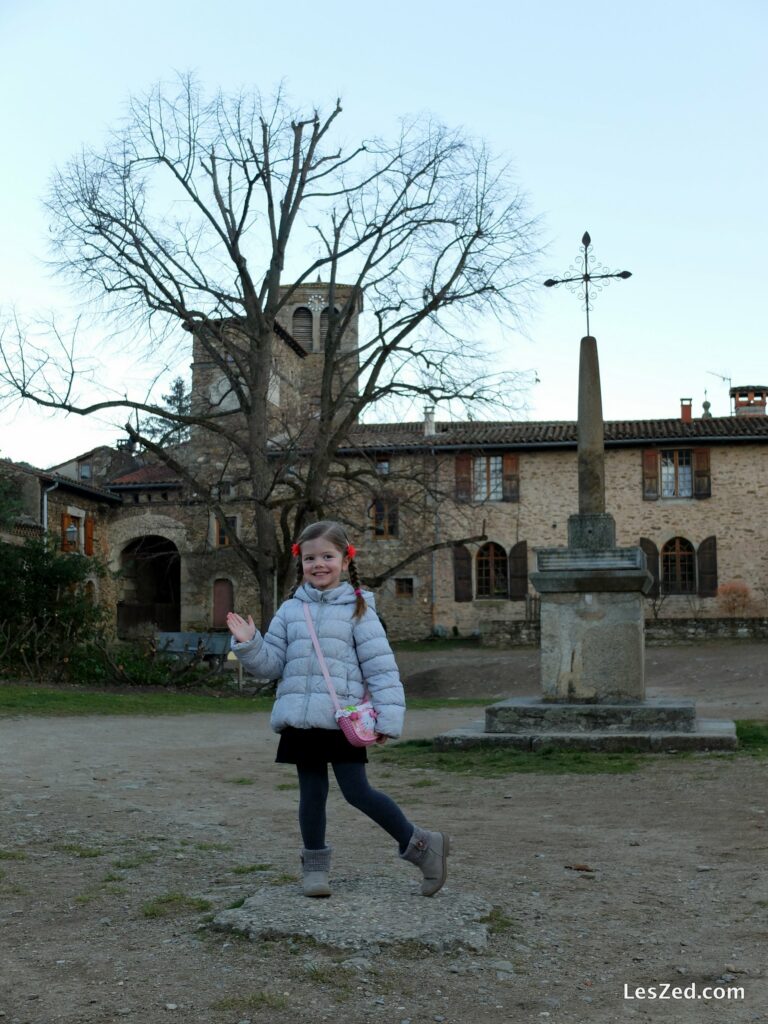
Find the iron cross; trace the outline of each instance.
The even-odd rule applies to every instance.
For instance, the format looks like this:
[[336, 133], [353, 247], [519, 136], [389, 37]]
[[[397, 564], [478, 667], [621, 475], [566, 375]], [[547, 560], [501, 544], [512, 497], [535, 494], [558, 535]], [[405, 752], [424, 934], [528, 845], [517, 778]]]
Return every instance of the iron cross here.
[[[592, 250], [590, 233], [585, 232], [582, 238], [583, 255], [579, 255], [578, 259], [583, 262], [583, 271], [579, 274], [579, 266], [573, 265], [567, 271], [575, 276], [558, 279], [550, 278], [543, 283], [546, 288], [566, 284], [572, 292], [584, 288], [584, 303], [583, 307], [586, 313], [587, 336], [590, 335], [589, 315], [591, 307], [590, 283], [594, 292], [601, 290], [605, 285], [594, 282], [604, 282], [612, 278], [627, 279], [633, 275], [628, 271], [609, 273], [605, 267], [598, 263], [590, 269], [590, 258]], [[594, 271], [607, 271], [601, 274]]]

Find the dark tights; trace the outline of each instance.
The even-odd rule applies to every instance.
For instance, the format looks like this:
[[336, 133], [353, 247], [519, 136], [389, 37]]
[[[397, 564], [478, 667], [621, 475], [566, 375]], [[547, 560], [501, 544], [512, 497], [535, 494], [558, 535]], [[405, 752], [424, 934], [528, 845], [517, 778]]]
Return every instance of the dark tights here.
[[[398, 842], [401, 853], [405, 851], [413, 832], [414, 828], [394, 801], [385, 794], [372, 788], [367, 778], [365, 764], [344, 762], [332, 765], [338, 785], [347, 802], [362, 811], [385, 830]], [[326, 803], [329, 790], [329, 779], [327, 765], [311, 766], [299, 764], [297, 768], [300, 792], [299, 809], [299, 823], [305, 849], [325, 849]]]

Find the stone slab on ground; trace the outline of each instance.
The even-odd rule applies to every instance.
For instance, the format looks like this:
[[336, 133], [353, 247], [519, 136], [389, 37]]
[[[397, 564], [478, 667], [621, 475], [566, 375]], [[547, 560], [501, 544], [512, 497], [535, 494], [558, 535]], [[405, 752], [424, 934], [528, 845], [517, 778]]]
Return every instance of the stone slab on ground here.
[[697, 719], [693, 730], [684, 732], [628, 732], [602, 731], [576, 732], [494, 733], [486, 732], [484, 721], [476, 721], [463, 728], [454, 729], [436, 736], [434, 740], [435, 749], [445, 751], [486, 747], [506, 747], [526, 751], [537, 751], [543, 748], [561, 750], [603, 752], [662, 752], [706, 750], [715, 751], [737, 749], [736, 723], [726, 720]]
[[253, 941], [281, 938], [309, 939], [321, 944], [345, 950], [369, 950], [402, 943], [414, 943], [440, 951], [462, 947], [477, 951], [484, 949], [488, 941], [488, 924], [483, 921], [491, 913], [492, 907], [486, 900], [471, 894], [450, 892], [447, 886], [433, 898], [422, 897], [417, 887], [411, 890], [404, 886], [403, 880], [369, 875], [365, 878], [332, 877], [333, 894], [329, 899], [304, 897], [297, 886], [265, 886], [248, 898], [241, 907], [220, 912], [213, 920], [214, 929], [241, 933]]

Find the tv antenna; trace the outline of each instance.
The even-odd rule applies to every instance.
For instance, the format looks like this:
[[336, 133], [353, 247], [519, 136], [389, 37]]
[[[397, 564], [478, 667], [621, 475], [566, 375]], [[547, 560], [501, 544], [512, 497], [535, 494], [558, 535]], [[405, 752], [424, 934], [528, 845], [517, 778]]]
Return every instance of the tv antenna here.
[[732, 389], [732, 378], [713, 371], [707, 371], [708, 374], [715, 376], [724, 382], [728, 384], [729, 390], [729, 406], [730, 414], [733, 415], [734, 410], [733, 403], [733, 399], [730, 393]]

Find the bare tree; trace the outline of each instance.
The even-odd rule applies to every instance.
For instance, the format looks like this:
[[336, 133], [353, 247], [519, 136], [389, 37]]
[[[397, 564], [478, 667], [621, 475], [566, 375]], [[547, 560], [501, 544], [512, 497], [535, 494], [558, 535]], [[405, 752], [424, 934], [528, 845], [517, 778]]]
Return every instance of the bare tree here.
[[[267, 102], [258, 94], [205, 98], [195, 81], [186, 75], [175, 93], [162, 85], [130, 104], [127, 117], [102, 150], [85, 149], [53, 177], [48, 198], [55, 269], [86, 292], [121, 331], [129, 331], [155, 353], [179, 344], [187, 329], [226, 382], [226, 400], [174, 411], [142, 396], [115, 396], [94, 402], [78, 399], [78, 352], [59, 335], [59, 357], [23, 342], [23, 331], [8, 329], [2, 342], [0, 374], [7, 395], [87, 416], [121, 408], [161, 419], [173, 428], [205, 431], [247, 483], [254, 508], [253, 544], [233, 538], [233, 546], [256, 577], [262, 597], [262, 622], [272, 617], [275, 573], [283, 583], [290, 570], [290, 541], [309, 519], [328, 512], [328, 479], [346, 472], [335, 454], [367, 408], [402, 399], [499, 408], [514, 386], [514, 376], [490, 372], [484, 336], [489, 321], [518, 325], [535, 256], [537, 230], [508, 166], [494, 163], [484, 146], [431, 120], [405, 122], [393, 143], [371, 138], [347, 149], [337, 141], [340, 102], [327, 112], [293, 113], [282, 93]], [[300, 286], [320, 276], [329, 295], [322, 378], [316, 416], [280, 424], [268, 399], [281, 315]], [[129, 434], [181, 476], [225, 522], [214, 480], [184, 459], [183, 446], [166, 447], [128, 423]], [[354, 351], [343, 341], [364, 295], [367, 313]]]

